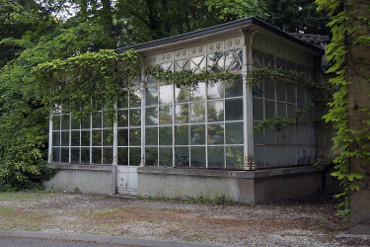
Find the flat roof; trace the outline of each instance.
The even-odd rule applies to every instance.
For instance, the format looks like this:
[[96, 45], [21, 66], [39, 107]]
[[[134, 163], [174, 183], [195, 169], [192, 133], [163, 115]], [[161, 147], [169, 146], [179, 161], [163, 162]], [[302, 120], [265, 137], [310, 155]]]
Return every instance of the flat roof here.
[[324, 50], [318, 47], [303, 41], [269, 24], [254, 17], [248, 17], [243, 19], [214, 26], [177, 35], [163, 38], [129, 46], [118, 48], [116, 50], [117, 53], [122, 53], [130, 49], [134, 49], [138, 51], [143, 50], [147, 50], [161, 46], [169, 45], [177, 42], [186, 41], [192, 39], [200, 38], [204, 36], [230, 30], [237, 29], [254, 25], [271, 32], [285, 39], [293, 42], [299, 45], [309, 49], [315, 52], [320, 54], [324, 54]]

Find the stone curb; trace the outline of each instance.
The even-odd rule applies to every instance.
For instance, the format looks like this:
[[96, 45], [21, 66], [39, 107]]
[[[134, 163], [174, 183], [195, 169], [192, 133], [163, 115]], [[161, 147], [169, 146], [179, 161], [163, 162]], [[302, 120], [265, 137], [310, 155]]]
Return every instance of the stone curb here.
[[217, 245], [189, 242], [166, 240], [145, 239], [139, 238], [130, 238], [120, 237], [106, 236], [78, 234], [73, 234], [41, 232], [21, 231], [0, 231], [0, 236], [7, 237], [35, 238], [44, 239], [55, 239], [62, 240], [79, 241], [99, 243], [119, 244], [146, 247], [233, 247], [226, 245]]

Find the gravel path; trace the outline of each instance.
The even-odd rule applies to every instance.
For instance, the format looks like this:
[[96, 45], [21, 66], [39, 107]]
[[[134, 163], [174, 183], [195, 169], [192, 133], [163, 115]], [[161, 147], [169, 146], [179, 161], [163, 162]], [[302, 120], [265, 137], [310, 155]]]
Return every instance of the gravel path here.
[[71, 233], [105, 235], [200, 242], [218, 244], [243, 246], [247, 245], [256, 246], [307, 246], [311, 247], [320, 246], [370, 246], [370, 238], [363, 238], [349, 239], [345, 238], [335, 239], [336, 235], [350, 227], [335, 215], [335, 202], [322, 196], [311, 198], [305, 201], [293, 202], [293, 201], [262, 205], [223, 205], [195, 204], [114, 197], [61, 193], [0, 193], [0, 230], [14, 230]]

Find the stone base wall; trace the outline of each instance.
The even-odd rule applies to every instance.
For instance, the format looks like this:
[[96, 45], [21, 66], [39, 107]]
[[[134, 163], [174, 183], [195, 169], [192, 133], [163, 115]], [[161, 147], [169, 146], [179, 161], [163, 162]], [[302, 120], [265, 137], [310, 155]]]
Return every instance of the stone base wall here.
[[197, 169], [164, 168], [161, 167], [140, 167], [138, 170], [138, 195], [145, 197], [184, 198], [194, 198], [201, 197], [211, 199], [215, 199], [222, 197], [236, 202], [247, 203], [269, 202], [286, 199], [300, 198], [320, 192], [325, 186], [323, 185], [325, 172], [325, 168], [317, 169], [313, 167], [285, 168], [271, 170], [251, 171], [229, 171]]
[[58, 190], [75, 191], [77, 190], [84, 193], [94, 193], [114, 195], [115, 191], [115, 167], [107, 165], [90, 165], [56, 164], [50, 164], [49, 166], [53, 168], [58, 168], [59, 170], [53, 178], [46, 182], [44, 182], [44, 187], [48, 189], [52, 188]]

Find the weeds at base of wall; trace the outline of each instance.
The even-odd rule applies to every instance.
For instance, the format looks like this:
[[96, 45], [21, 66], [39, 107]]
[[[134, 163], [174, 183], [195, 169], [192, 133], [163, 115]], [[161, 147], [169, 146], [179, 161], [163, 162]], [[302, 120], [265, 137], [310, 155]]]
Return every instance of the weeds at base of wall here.
[[222, 205], [236, 205], [240, 203], [235, 202], [230, 199], [229, 199], [224, 195], [219, 196], [212, 198], [203, 196], [191, 197], [173, 197], [173, 198], [157, 196], [141, 196], [139, 195], [135, 198], [158, 202], [174, 202], [192, 204], [201, 204]]

